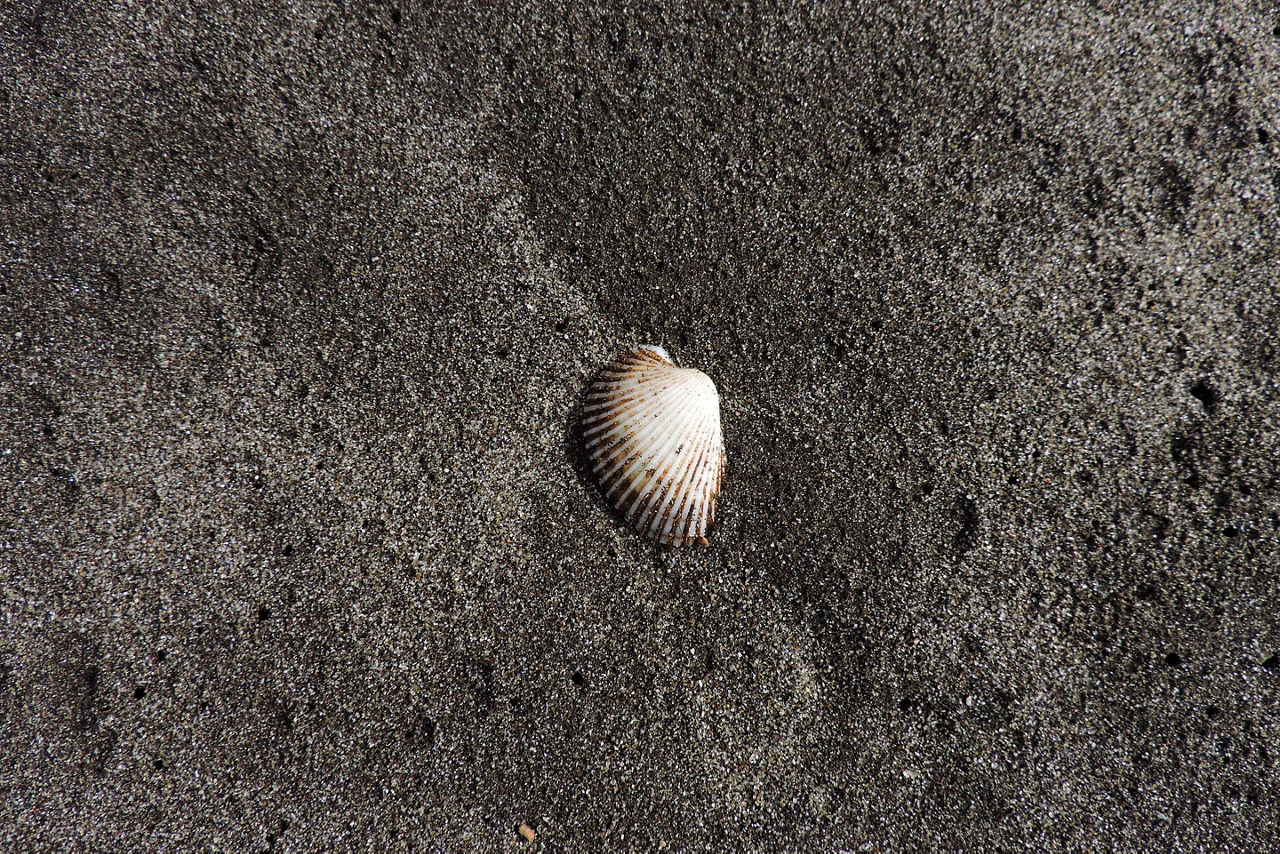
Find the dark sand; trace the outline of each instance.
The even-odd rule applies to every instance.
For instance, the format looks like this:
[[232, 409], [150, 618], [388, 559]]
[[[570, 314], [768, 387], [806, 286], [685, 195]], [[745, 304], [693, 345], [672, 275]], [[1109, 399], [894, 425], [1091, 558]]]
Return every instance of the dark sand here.
[[[868, 4], [820, 11], [502, 8], [486, 14], [408, 6], [178, 9], [14, 2], [0, 6], [0, 574], [0, 848], [311, 850], [321, 847], [421, 850], [901, 850], [921, 847], [1260, 850], [1280, 845], [1280, 245], [1280, 18], [1271, 3], [1047, 7]], [[719, 383], [731, 469], [710, 548], [659, 550], [627, 530], [581, 473], [570, 436], [585, 383], [623, 345], [656, 342]]]

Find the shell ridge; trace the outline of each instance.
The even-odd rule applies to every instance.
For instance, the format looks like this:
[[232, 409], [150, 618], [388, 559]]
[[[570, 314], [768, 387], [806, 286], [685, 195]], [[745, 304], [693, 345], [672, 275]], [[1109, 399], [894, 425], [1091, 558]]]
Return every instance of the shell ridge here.
[[714, 500], [708, 487], [709, 481], [718, 475], [721, 455], [719, 431], [709, 431], [703, 449], [703, 457], [696, 480], [690, 487], [696, 490], [700, 500], [693, 502], [696, 514], [691, 530], [687, 531], [686, 536], [695, 538], [705, 536], [709, 527], [706, 511]]
[[626, 416], [640, 410], [654, 395], [649, 395], [644, 397], [633, 398], [621, 403], [619, 409], [609, 409], [606, 414], [596, 417], [589, 426], [584, 429], [584, 435], [588, 433], [597, 433], [610, 426], [626, 419]]
[[[662, 389], [633, 387], [629, 387], [623, 391], [615, 390], [608, 394], [602, 395], [598, 402], [588, 403], [584, 408], [584, 412], [588, 412], [592, 416], [591, 420], [598, 421], [602, 418], [620, 418], [630, 411], [650, 400], [661, 395]], [[596, 416], [595, 412], [605, 412], [604, 416]]]
[[[629, 418], [645, 411], [645, 405], [651, 402], [648, 398], [642, 398], [629, 403], [626, 408], [615, 413], [611, 412], [584, 429], [583, 433], [589, 450], [593, 450], [600, 442], [613, 438], [634, 436], [637, 430], [624, 428], [618, 432], [616, 437], [612, 436], [614, 429], [635, 418]], [[614, 441], [610, 445], [618, 443]]]
[[669, 521], [677, 502], [681, 500], [685, 492], [682, 486], [690, 474], [695, 471], [698, 464], [697, 445], [693, 445], [681, 463], [681, 467], [676, 473], [668, 490], [664, 493], [662, 502], [659, 508], [662, 512], [653, 521], [652, 529], [655, 537], [664, 540], [668, 540], [669, 526]]
[[663, 480], [662, 487], [655, 495], [646, 510], [643, 522], [645, 532], [656, 539], [661, 535], [663, 525], [675, 500], [677, 500], [681, 492], [681, 485], [690, 472], [694, 457], [692, 453], [685, 453], [674, 469]]
[[653, 419], [651, 432], [661, 437], [658, 445], [648, 449], [644, 459], [635, 461], [639, 467], [635, 482], [641, 493], [632, 503], [626, 512], [629, 522], [634, 515], [636, 523], [652, 501], [651, 494], [642, 506], [639, 502], [644, 495], [645, 489], [652, 481], [660, 481], [659, 471], [650, 477], [647, 473], [652, 467], [650, 463], [658, 461], [665, 457], [688, 429], [689, 425], [696, 423], [697, 413], [691, 409], [686, 409], [678, 413], [677, 420], [670, 421], [660, 418]]
[[627, 437], [635, 438], [653, 425], [653, 420], [646, 416], [655, 410], [660, 411], [659, 401], [653, 396], [648, 396], [633, 403], [607, 421], [594, 425], [595, 434], [606, 433], [615, 429], [622, 428], [618, 433]]
[[[672, 487], [663, 495], [665, 505], [661, 520], [655, 525], [652, 518], [645, 519], [653, 537], [664, 542], [670, 541], [671, 519], [679, 519], [685, 512], [685, 508], [697, 503], [699, 493], [696, 486], [701, 477], [701, 470], [707, 460], [707, 448], [711, 439], [707, 424], [703, 423], [692, 435], [686, 437], [689, 446], [686, 460], [673, 479]], [[688, 409], [703, 416], [705, 423], [708, 408], [706, 400], [700, 395], [688, 393], [696, 389], [685, 388], [683, 398], [689, 402]], [[658, 504], [660, 510], [664, 505]], [[671, 515], [674, 509], [675, 517]]]
[[[612, 457], [616, 456], [622, 445], [630, 445], [649, 437], [656, 423], [662, 419], [645, 417], [652, 415], [660, 415], [663, 409], [659, 394], [655, 394], [635, 404], [619, 415], [611, 424], [616, 424], [624, 420], [627, 415], [631, 416], [632, 420], [642, 420], [641, 426], [627, 435], [624, 441], [615, 443], [608, 448], [604, 456]], [[594, 429], [599, 430], [605, 425], [596, 425]]]
[[700, 466], [696, 479], [690, 486], [692, 494], [703, 499], [691, 502], [688, 517], [681, 535], [686, 539], [691, 539], [705, 535], [706, 530], [704, 509], [706, 501], [705, 483], [714, 455], [714, 449], [710, 443], [702, 449], [705, 465]]
[[723, 476], [725, 461], [722, 436], [717, 428], [715, 441], [712, 448], [712, 462], [708, 469], [707, 476], [704, 483], [705, 507], [703, 533], [709, 531], [714, 522], [720, 491], [720, 487]]
[[[677, 418], [666, 422], [665, 427], [666, 434], [659, 445], [651, 449], [651, 456], [657, 461], [673, 454], [673, 449], [687, 443], [687, 436], [696, 425], [699, 413], [691, 407], [681, 407]], [[669, 473], [669, 469], [664, 467], [658, 474]], [[665, 419], [655, 418], [655, 425], [661, 422]], [[648, 509], [646, 504], [641, 510]]]
[[674, 511], [678, 513], [677, 506], [682, 508], [687, 501], [689, 481], [699, 470], [704, 461], [705, 454], [703, 450], [709, 439], [705, 428], [689, 439], [689, 447], [680, 470], [675, 478], [674, 488], [665, 501], [660, 518], [656, 520], [655, 530], [657, 535], [664, 538], [669, 538]]
[[[685, 517], [691, 513], [691, 509], [695, 499], [695, 492], [686, 484], [679, 497], [679, 503], [674, 514], [669, 521], [669, 528], [663, 533], [667, 539], [683, 538], [683, 534], [677, 533]], [[695, 461], [695, 466], [701, 466], [705, 455], [705, 450], [701, 449]]]
[[[665, 468], [655, 473], [655, 489], [643, 506], [638, 510], [637, 526], [650, 533], [650, 524], [668, 493], [680, 484], [682, 475], [687, 466], [687, 460], [692, 454], [685, 454], [684, 458], [678, 461], [678, 467], [675, 471]], [[662, 459], [673, 455], [672, 448], [690, 444], [689, 427], [696, 424], [697, 413], [689, 407], [677, 428], [674, 424], [663, 446], [654, 453], [655, 459]]]
[[690, 516], [690, 523], [684, 535], [689, 538], [696, 538], [705, 536], [708, 528], [707, 515], [708, 502], [710, 498], [707, 485], [715, 467], [716, 453], [714, 442], [709, 442], [704, 449], [704, 464], [700, 467], [696, 481], [692, 486], [700, 500], [694, 501]]
[[616, 470], [623, 476], [629, 471], [628, 463], [634, 463], [632, 448], [641, 448], [655, 428], [653, 422], [647, 422], [623, 435], [621, 439], [603, 448], [600, 456], [601, 462], [607, 465], [601, 472], [602, 480], [608, 479], [614, 476]]

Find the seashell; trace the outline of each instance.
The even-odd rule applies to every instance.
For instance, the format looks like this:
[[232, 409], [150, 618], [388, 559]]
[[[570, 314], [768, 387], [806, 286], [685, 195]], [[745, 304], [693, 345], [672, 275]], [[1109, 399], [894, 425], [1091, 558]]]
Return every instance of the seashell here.
[[660, 544], [707, 544], [706, 535], [713, 521], [725, 464], [717, 390], [711, 379], [699, 370], [677, 367], [663, 348], [645, 344], [605, 367], [587, 392], [582, 425], [585, 448], [602, 490], [631, 526]]

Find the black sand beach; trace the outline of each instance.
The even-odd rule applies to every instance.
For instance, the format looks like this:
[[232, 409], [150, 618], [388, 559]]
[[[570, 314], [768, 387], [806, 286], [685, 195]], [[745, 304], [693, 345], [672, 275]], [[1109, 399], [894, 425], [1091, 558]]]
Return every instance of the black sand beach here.
[[[0, 828], [0, 850], [1152, 850], [1267, 850], [1280, 839], [1280, 15], [1271, 3], [764, 5], [660, 9], [635, 5], [168, 4], [47, 2], [0, 7]], [[638, 342], [659, 344], [718, 383], [730, 468], [709, 548], [659, 549], [627, 529], [584, 473], [573, 430], [585, 385], [606, 360]]]

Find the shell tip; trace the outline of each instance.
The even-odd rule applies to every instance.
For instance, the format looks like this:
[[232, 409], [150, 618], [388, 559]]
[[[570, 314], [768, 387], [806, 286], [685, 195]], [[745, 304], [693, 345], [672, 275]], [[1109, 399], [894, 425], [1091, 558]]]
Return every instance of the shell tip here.
[[642, 344], [637, 348], [641, 350], [646, 350], [656, 354], [663, 360], [674, 365], [674, 361], [666, 350], [662, 347], [658, 345], [646, 344]]

